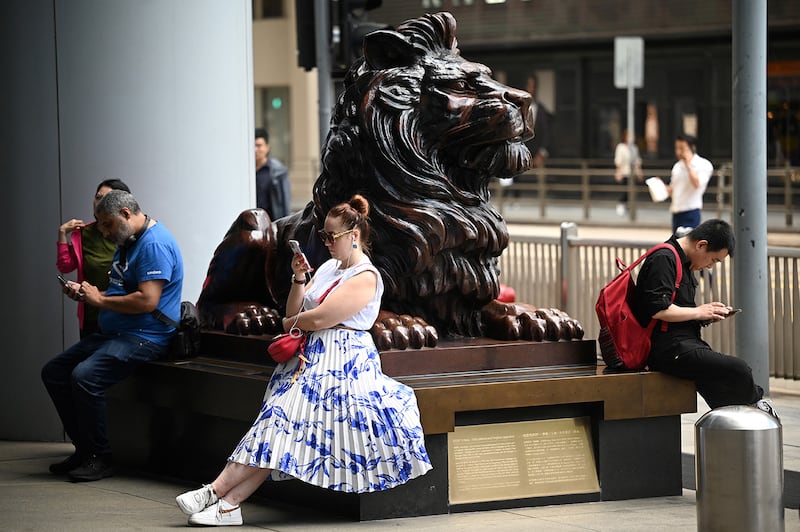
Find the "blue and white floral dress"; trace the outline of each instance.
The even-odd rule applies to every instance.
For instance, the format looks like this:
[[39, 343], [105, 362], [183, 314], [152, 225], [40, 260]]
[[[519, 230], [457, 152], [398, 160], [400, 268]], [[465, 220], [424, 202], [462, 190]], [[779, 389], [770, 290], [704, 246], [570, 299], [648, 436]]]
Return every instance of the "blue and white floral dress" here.
[[365, 271], [376, 272], [379, 285], [371, 302], [356, 315], [342, 323], [342, 327], [309, 332], [304, 355], [309, 360], [297, 374], [299, 359], [295, 357], [284, 364], [278, 364], [269, 382], [258, 417], [229, 458], [233, 462], [249, 466], [274, 469], [270, 478], [277, 480], [293, 477], [314, 485], [339, 491], [362, 493], [389, 489], [428, 472], [432, 467], [426, 451], [418, 407], [413, 390], [382, 373], [379, 355], [368, 330], [376, 320], [384, 287], [379, 273], [366, 256], [361, 262], [344, 270], [338, 269], [339, 261], [332, 258], [317, 269], [313, 284], [305, 294], [304, 309], [318, 307], [317, 300], [333, 285], [334, 291], [348, 278]]

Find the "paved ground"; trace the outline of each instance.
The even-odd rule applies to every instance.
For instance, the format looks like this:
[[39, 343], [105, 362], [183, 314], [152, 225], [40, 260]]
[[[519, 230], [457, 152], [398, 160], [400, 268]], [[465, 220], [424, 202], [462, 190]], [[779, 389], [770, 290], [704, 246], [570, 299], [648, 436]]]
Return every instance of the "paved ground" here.
[[[186, 527], [186, 518], [175, 505], [174, 496], [191, 487], [179, 481], [144, 477], [124, 471], [114, 477], [93, 483], [73, 484], [47, 473], [47, 464], [59, 460], [71, 450], [71, 445], [61, 443], [15, 442], [0, 442], [0, 529], [7, 531], [59, 531], [174, 530]], [[423, 531], [473, 531], [490, 529], [496, 532], [531, 530], [539, 532], [626, 532], [695, 531], [696, 527], [695, 492], [686, 488], [681, 496], [622, 501], [586, 503], [364, 522], [347, 521], [333, 515], [315, 512], [313, 501], [299, 501], [296, 507], [278, 505], [265, 500], [250, 500], [243, 505], [244, 526], [239, 530], [306, 531], [373, 531], [396, 530]], [[781, 390], [777, 386], [773, 387], [773, 398], [783, 422], [784, 459], [788, 491], [794, 507], [785, 511], [786, 531], [800, 531], [797, 507], [797, 486], [789, 486], [788, 480], [796, 477], [800, 468], [800, 396]], [[682, 421], [683, 453], [694, 454], [694, 423], [708, 408], [701, 400], [698, 414], [684, 415]]]

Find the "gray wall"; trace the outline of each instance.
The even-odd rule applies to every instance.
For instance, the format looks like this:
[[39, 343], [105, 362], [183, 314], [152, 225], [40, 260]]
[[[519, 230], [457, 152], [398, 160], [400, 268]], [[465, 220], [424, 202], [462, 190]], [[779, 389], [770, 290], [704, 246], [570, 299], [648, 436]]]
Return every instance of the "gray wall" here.
[[63, 436], [60, 424], [38, 375], [43, 364], [78, 338], [74, 303], [62, 297], [55, 275], [55, 243], [58, 225], [72, 217], [91, 219], [91, 202], [97, 182], [110, 176], [127, 181], [145, 211], [166, 225], [179, 241], [185, 262], [184, 299], [196, 301], [212, 252], [240, 211], [254, 205], [251, 2], [247, 0], [163, 0], [146, 2], [118, 0], [10, 0], [0, 6], [0, 176], [3, 186], [0, 202], [7, 223], [1, 274], [6, 290], [1, 322], [0, 439], [58, 440]]

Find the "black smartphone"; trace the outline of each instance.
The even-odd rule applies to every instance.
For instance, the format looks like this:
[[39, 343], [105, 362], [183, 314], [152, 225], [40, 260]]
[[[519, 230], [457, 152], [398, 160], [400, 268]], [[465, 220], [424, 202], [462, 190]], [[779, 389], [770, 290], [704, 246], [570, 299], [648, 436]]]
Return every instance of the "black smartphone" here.
[[737, 313], [742, 311], [742, 309], [740, 308], [734, 308], [736, 309], [732, 309], [727, 315], [727, 317], [729, 317]]
[[64, 287], [68, 286], [68, 282], [61, 274], [57, 275], [57, 278], [61, 283]]

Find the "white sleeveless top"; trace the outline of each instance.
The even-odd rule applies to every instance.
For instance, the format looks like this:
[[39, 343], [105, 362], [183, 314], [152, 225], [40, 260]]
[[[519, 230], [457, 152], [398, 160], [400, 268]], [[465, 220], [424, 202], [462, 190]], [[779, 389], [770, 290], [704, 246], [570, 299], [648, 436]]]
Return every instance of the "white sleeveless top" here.
[[361, 261], [354, 266], [341, 270], [337, 267], [342, 263], [336, 259], [330, 259], [321, 265], [314, 274], [314, 283], [306, 292], [304, 298], [304, 309], [312, 309], [319, 306], [318, 300], [334, 283], [339, 282], [332, 288], [331, 293], [338, 289], [347, 279], [365, 271], [374, 272], [377, 278], [377, 287], [374, 295], [367, 305], [353, 316], [343, 321], [341, 325], [358, 330], [369, 330], [375, 322], [379, 313], [381, 300], [384, 289], [384, 285], [380, 274], [365, 254]]

